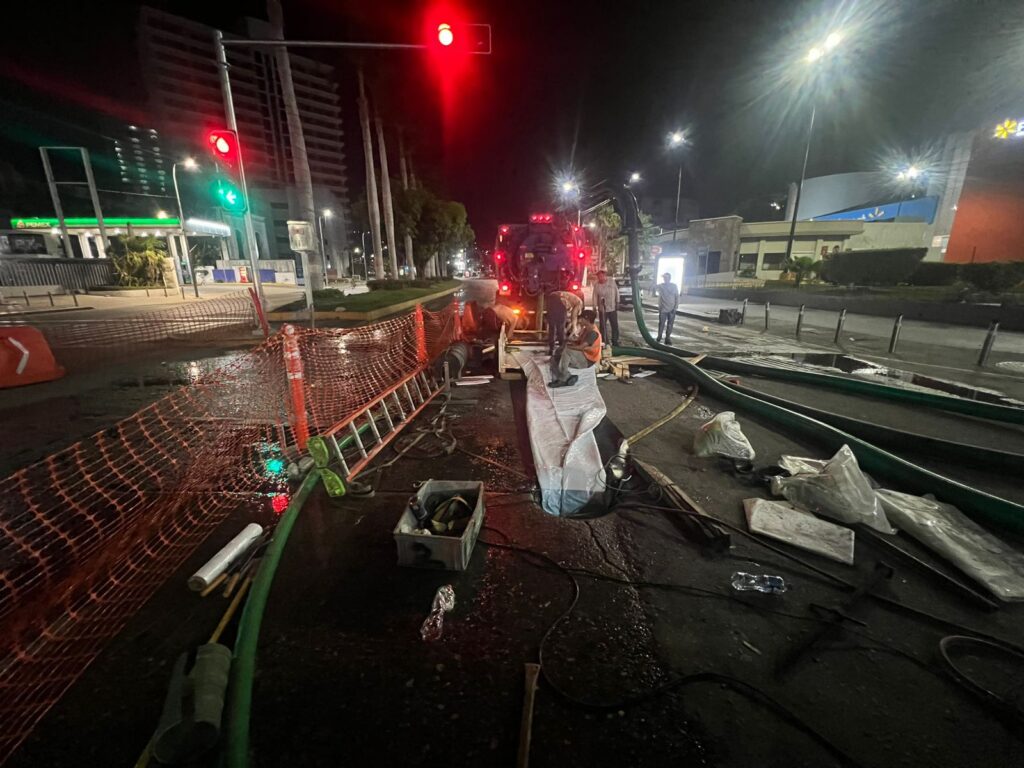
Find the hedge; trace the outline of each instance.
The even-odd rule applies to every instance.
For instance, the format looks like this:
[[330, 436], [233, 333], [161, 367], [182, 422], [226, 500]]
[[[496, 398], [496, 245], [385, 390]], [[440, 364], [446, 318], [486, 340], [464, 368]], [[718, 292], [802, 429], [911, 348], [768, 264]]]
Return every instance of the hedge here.
[[991, 262], [968, 264], [933, 262], [922, 262], [906, 280], [910, 285], [921, 286], [935, 286], [952, 285], [958, 282], [968, 283], [978, 290], [993, 292], [1009, 290], [1024, 282], [1024, 261], [1014, 262]]
[[445, 278], [432, 278], [434, 279], [371, 280], [366, 283], [370, 291], [383, 290], [395, 290], [411, 288], [428, 288], [445, 281]]
[[925, 248], [902, 248], [853, 251], [847, 251], [834, 254], [822, 264], [822, 275], [825, 280], [842, 285], [856, 284], [863, 285], [894, 285], [905, 281], [916, 269], [926, 253]]

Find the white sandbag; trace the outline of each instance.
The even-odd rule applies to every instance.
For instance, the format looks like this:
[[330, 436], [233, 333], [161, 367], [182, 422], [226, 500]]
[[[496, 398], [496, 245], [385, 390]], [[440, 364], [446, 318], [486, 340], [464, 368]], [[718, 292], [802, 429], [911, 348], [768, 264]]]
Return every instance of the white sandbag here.
[[755, 459], [755, 451], [743, 433], [733, 411], [723, 411], [699, 428], [694, 438], [694, 452], [699, 457], [721, 456], [751, 460]]
[[773, 477], [771, 483], [771, 490], [774, 495], [783, 496], [791, 502], [816, 514], [849, 524], [865, 524], [883, 533], [889, 534], [894, 532], [867, 477], [860, 469], [855, 456], [850, 448], [844, 445], [826, 464], [823, 470], [817, 474], [805, 473], [787, 477]]
[[890, 521], [902, 530], [941, 556], [1004, 601], [1024, 601], [1024, 555], [1008, 545], [964, 515], [954, 506], [940, 502], [930, 495], [921, 497], [883, 489], [876, 492]]
[[808, 512], [799, 509], [787, 502], [756, 498], [743, 499], [749, 531], [786, 543], [850, 566], [854, 563], [854, 531], [817, 518]]
[[516, 354], [528, 381], [526, 414], [531, 446], [541, 492], [543, 511], [556, 516], [571, 514], [582, 508], [594, 495], [603, 491], [605, 484], [605, 473], [598, 446], [593, 431], [605, 416], [606, 407], [597, 386], [595, 366], [572, 372], [579, 377], [576, 385], [551, 389], [548, 385], [551, 375], [548, 357]]
[[220, 550], [188, 580], [188, 587], [194, 591], [202, 591], [222, 573], [262, 535], [263, 531], [261, 526], [251, 522], [237, 535]]

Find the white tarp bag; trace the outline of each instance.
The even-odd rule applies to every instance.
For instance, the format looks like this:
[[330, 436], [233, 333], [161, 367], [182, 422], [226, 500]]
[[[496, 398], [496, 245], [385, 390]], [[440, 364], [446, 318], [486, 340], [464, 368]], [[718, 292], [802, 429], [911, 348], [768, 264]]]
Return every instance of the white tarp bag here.
[[557, 516], [571, 514], [580, 510], [595, 494], [602, 492], [605, 486], [605, 475], [599, 449], [593, 431], [605, 416], [606, 407], [597, 387], [596, 366], [573, 371], [579, 378], [575, 385], [552, 389], [548, 387], [551, 376], [549, 358], [522, 354], [517, 357], [527, 378], [527, 406], [526, 413], [532, 451], [541, 491], [542, 507], [545, 512]]
[[890, 534], [894, 532], [867, 477], [860, 469], [855, 456], [850, 448], [844, 444], [819, 473], [803, 473], [788, 477], [773, 477], [771, 483], [771, 490], [774, 495], [783, 496], [798, 506], [820, 515], [848, 524], [862, 523], [883, 533]]
[[725, 411], [719, 413], [709, 421], [701, 426], [694, 437], [694, 453], [700, 457], [722, 456], [733, 458], [751, 460], [755, 459], [755, 451], [743, 433], [733, 411]]
[[813, 474], [817, 473], [823, 470], [827, 464], [827, 460], [817, 459], [787, 455], [782, 455], [777, 465], [786, 470], [792, 475], [808, 473]]
[[920, 497], [883, 489], [876, 492], [889, 519], [899, 528], [944, 558], [1004, 601], [1024, 601], [1024, 555], [1006, 544], [970, 519], [953, 506], [938, 501], [930, 496]]
[[847, 565], [854, 564], [854, 532], [850, 529], [818, 518], [810, 513], [795, 507], [788, 502], [758, 498], [743, 499], [743, 504], [749, 531], [784, 542]]

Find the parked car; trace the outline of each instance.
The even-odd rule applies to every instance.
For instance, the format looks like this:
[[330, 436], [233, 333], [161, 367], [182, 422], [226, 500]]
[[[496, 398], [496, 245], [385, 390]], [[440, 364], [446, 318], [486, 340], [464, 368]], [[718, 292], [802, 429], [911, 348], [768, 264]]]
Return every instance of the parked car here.
[[[631, 280], [628, 275], [625, 275], [614, 278], [618, 289], [619, 301], [620, 304], [632, 304], [632, 291]], [[640, 274], [638, 278], [642, 295], [653, 290], [653, 283], [650, 275]]]

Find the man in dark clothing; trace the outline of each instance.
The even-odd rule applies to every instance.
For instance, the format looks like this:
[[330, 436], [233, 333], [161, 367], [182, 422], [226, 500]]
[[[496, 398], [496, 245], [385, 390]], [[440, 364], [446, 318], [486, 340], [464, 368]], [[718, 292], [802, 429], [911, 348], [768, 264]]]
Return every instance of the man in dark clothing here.
[[659, 320], [657, 340], [660, 343], [664, 332], [664, 344], [671, 345], [671, 337], [679, 296], [679, 291], [676, 285], [671, 282], [671, 273], [663, 273], [663, 282], [656, 287], [656, 291], [659, 298]]
[[547, 313], [548, 329], [548, 355], [553, 355], [556, 347], [561, 348], [565, 342], [565, 330], [567, 319], [567, 310], [555, 291], [545, 295], [545, 305]]

